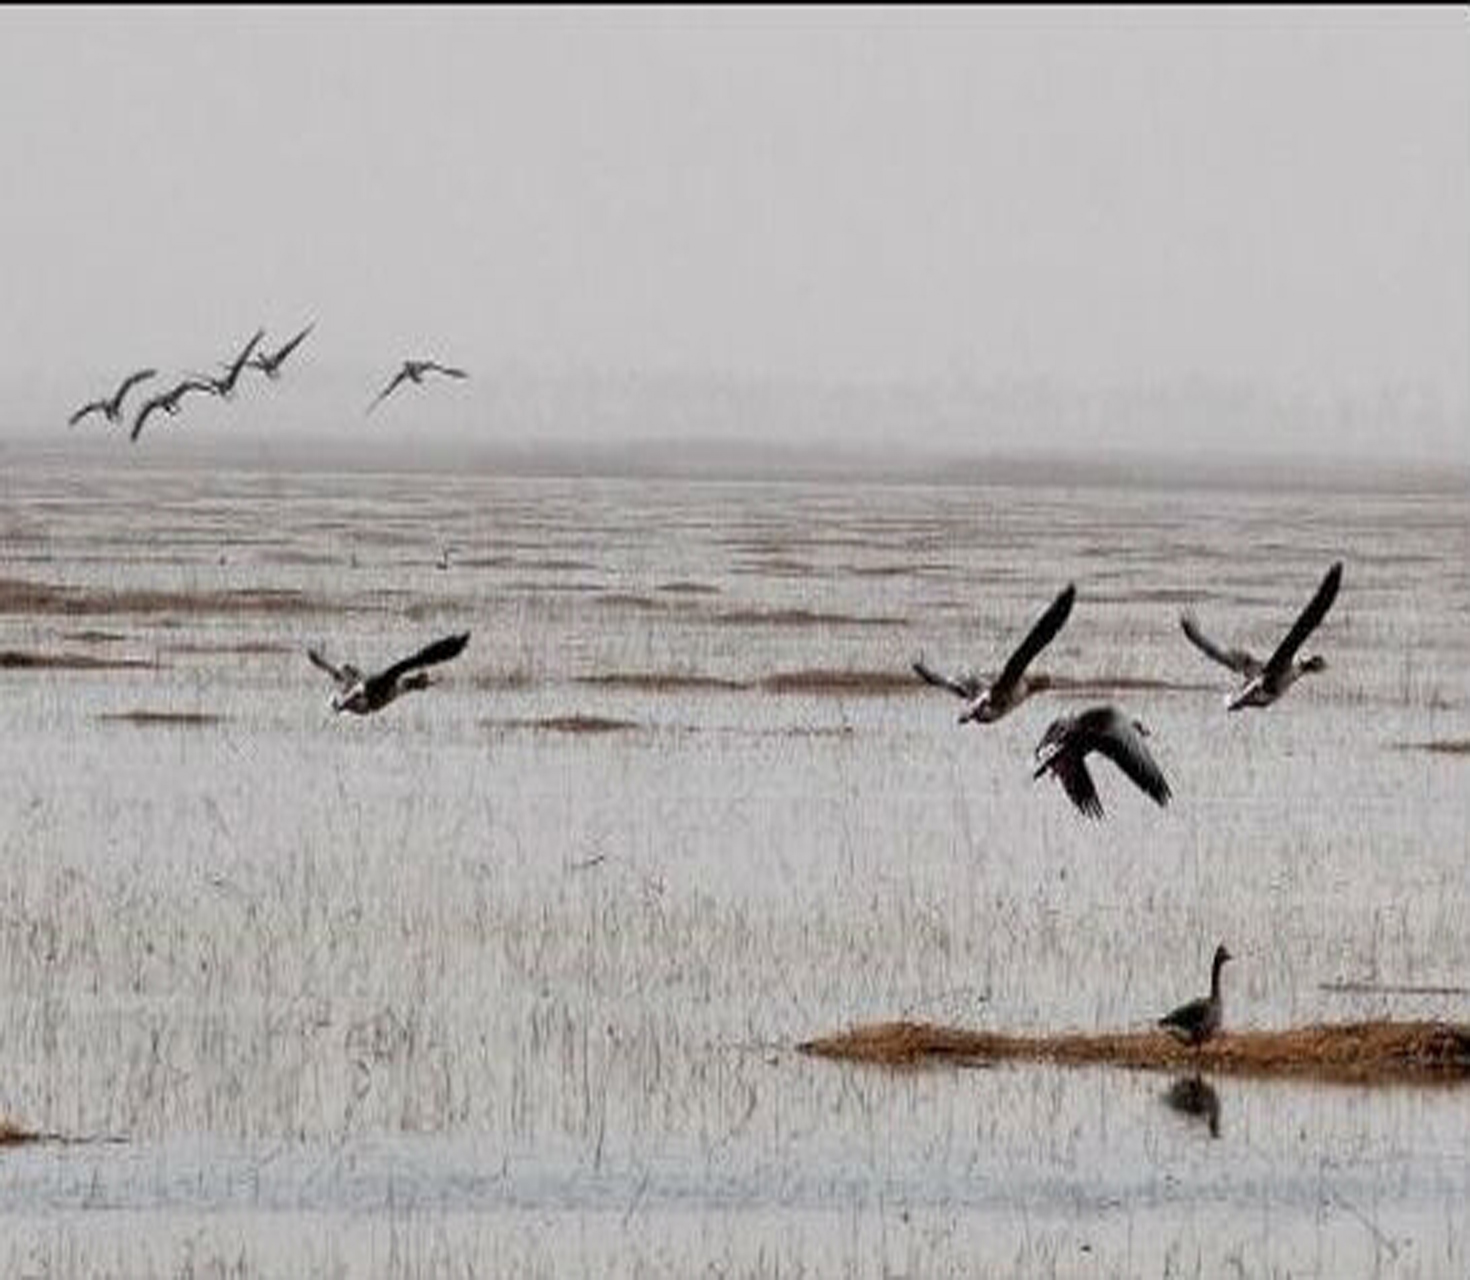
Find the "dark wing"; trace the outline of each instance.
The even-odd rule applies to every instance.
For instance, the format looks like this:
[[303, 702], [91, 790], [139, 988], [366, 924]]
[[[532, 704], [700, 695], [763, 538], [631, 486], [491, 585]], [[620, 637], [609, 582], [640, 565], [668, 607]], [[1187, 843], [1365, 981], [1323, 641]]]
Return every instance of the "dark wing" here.
[[167, 393], [167, 398], [176, 404], [187, 394], [191, 392], [208, 392], [215, 395], [221, 395], [221, 389], [219, 381], [210, 378], [198, 377], [190, 377], [181, 382]]
[[130, 433], [130, 441], [136, 442], [147, 419], [152, 413], [163, 407], [169, 399], [169, 394], [163, 393], [152, 397], [143, 403], [137, 415]]
[[140, 382], [156, 376], [157, 370], [149, 368], [137, 371], [131, 374], [124, 380], [115, 393], [114, 400], [120, 409], [121, 402], [131, 388]]
[[463, 369], [441, 365], [433, 361], [424, 361], [421, 366], [421, 371], [434, 371], [449, 377], [459, 379], [465, 379], [469, 376]]
[[1193, 615], [1185, 612], [1179, 620], [1186, 637], [1202, 652], [1213, 660], [1247, 678], [1254, 678], [1262, 669], [1262, 663], [1248, 652], [1240, 649], [1224, 649], [1212, 642], [1201, 632]]
[[1003, 691], [1011, 688], [1019, 681], [1025, 669], [1036, 656], [1055, 636], [1066, 622], [1075, 600], [1075, 585], [1068, 584], [1037, 622], [1007, 662], [994, 684], [995, 691]]
[[406, 379], [410, 377], [410, 370], [406, 365], [397, 372], [387, 385], [378, 395], [365, 412], [369, 414], [385, 399]]
[[229, 378], [232, 383], [238, 377], [240, 372], [244, 367], [265, 335], [265, 329], [259, 328], [229, 367]]
[[339, 688], [345, 691], [360, 681], [361, 675], [357, 668], [349, 664], [335, 666], [326, 659], [315, 649], [309, 648], [306, 653], [311, 662], [329, 675]]
[[471, 633], [465, 632], [443, 638], [430, 644], [413, 655], [398, 662], [371, 678], [373, 683], [394, 681], [411, 670], [440, 663], [458, 656], [466, 646]]
[[297, 334], [271, 356], [269, 360], [272, 366], [279, 366], [314, 329], [314, 321]]
[[99, 400], [91, 402], [80, 408], [68, 418], [68, 426], [72, 427], [94, 412], [105, 412], [107, 408], [107, 402]]
[[932, 669], [924, 661], [922, 655], [911, 663], [914, 672], [928, 684], [946, 689], [967, 701], [971, 701], [978, 696], [983, 686], [977, 677], [968, 672], [947, 676]]
[[1128, 719], [1114, 710], [1108, 717], [1103, 727], [1087, 735], [1088, 746], [1111, 759], [1134, 783], [1161, 806], [1167, 805], [1171, 792], [1163, 773], [1147, 749], [1142, 736]]
[[1082, 757], [1071, 751], [1064, 751], [1053, 758], [1051, 768], [1076, 808], [1086, 817], [1100, 819], [1104, 817], [1104, 812], [1093, 781]]
[[1275, 677], [1290, 667], [1296, 651], [1323, 619], [1334, 601], [1340, 587], [1343, 564], [1338, 561], [1330, 568], [1313, 597], [1292, 627], [1290, 631], [1267, 662], [1266, 671]]

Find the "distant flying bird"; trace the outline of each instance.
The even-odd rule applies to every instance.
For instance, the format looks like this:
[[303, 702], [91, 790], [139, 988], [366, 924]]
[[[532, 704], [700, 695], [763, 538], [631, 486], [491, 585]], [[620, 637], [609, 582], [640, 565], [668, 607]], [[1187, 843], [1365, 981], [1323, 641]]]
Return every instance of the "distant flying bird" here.
[[959, 717], [959, 722], [991, 723], [999, 719], [1029, 696], [1050, 687], [1050, 678], [1042, 674], [1026, 677], [1025, 669], [1060, 630], [1067, 620], [1075, 599], [1075, 586], [1069, 583], [1036, 623], [988, 688], [974, 673], [966, 670], [948, 677], [927, 666], [921, 656], [911, 664], [914, 671], [929, 684], [944, 688], [967, 701], [967, 705]]
[[314, 321], [299, 332], [285, 344], [273, 353], [262, 351], [253, 356], [249, 361], [249, 366], [259, 370], [272, 380], [279, 380], [281, 367], [298, 345], [314, 330]]
[[1084, 816], [1100, 819], [1105, 814], [1084, 758], [1094, 750], [1110, 758], [1134, 783], [1162, 807], [1167, 805], [1171, 792], [1164, 775], [1144, 744], [1149, 731], [1143, 723], [1130, 718], [1113, 705], [1093, 707], [1075, 716], [1058, 718], [1049, 726], [1035, 752], [1038, 763], [1033, 776], [1038, 779], [1050, 771], [1058, 778], [1071, 801]]
[[147, 419], [157, 410], [163, 410], [170, 416], [175, 416], [179, 411], [179, 405], [184, 396], [191, 392], [204, 392], [219, 394], [212, 380], [190, 377], [185, 379], [167, 391], [156, 395], [144, 402], [135, 418], [129, 439], [133, 442], [137, 440]]
[[314, 649], [308, 649], [308, 660], [330, 676], [337, 686], [337, 693], [331, 698], [331, 706], [336, 712], [350, 711], [361, 716], [380, 710], [403, 693], [427, 688], [432, 682], [425, 668], [457, 657], [466, 646], [470, 633], [466, 632], [443, 638], [376, 674], [367, 677], [352, 664], [333, 665]]
[[137, 371], [126, 377], [111, 398], [95, 400], [85, 405], [72, 414], [68, 420], [68, 426], [74, 426], [93, 412], [101, 411], [109, 423], [117, 423], [121, 420], [122, 402], [128, 391], [138, 383], [155, 376], [157, 371], [151, 368]]
[[224, 367], [226, 371], [222, 377], [204, 375], [217, 394], [226, 400], [231, 399], [240, 374], [253, 355], [255, 348], [265, 337], [265, 329], [259, 328], [234, 361]]
[[1340, 587], [1343, 565], [1338, 561], [1327, 572], [1313, 597], [1270, 658], [1263, 663], [1246, 650], [1221, 648], [1204, 636], [1193, 616], [1187, 613], [1181, 616], [1181, 626], [1187, 638], [1210, 658], [1245, 678], [1247, 682], [1236, 694], [1226, 696], [1228, 710], [1268, 706], [1277, 700], [1304, 674], [1326, 669], [1326, 661], [1319, 654], [1296, 660], [1296, 652], [1323, 619], [1334, 601]]
[[1223, 1021], [1223, 1005], [1220, 986], [1221, 971], [1224, 964], [1233, 958], [1222, 943], [1216, 949], [1212, 964], [1211, 990], [1209, 996], [1198, 998], [1180, 1006], [1159, 1020], [1157, 1024], [1183, 1043], [1197, 1048], [1217, 1033]]
[[421, 384], [426, 373], [435, 372], [452, 379], [465, 379], [469, 375], [463, 370], [455, 367], [443, 366], [431, 360], [406, 360], [401, 368], [369, 406], [366, 413], [370, 413], [399, 386], [407, 380], [415, 384]]

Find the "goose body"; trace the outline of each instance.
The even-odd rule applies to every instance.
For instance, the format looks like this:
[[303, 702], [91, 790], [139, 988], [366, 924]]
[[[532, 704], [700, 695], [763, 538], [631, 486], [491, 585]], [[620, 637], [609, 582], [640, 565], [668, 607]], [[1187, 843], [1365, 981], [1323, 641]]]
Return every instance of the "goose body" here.
[[1033, 777], [1038, 779], [1048, 772], [1054, 773], [1077, 809], [1085, 816], [1100, 819], [1105, 815], [1096, 788], [1085, 762], [1087, 755], [1096, 751], [1112, 760], [1133, 782], [1160, 806], [1166, 806], [1171, 794], [1168, 782], [1143, 741], [1150, 734], [1146, 726], [1111, 705], [1104, 705], [1052, 721], [1035, 751], [1037, 763]]
[[308, 649], [308, 659], [332, 678], [338, 689], [331, 699], [332, 709], [339, 713], [346, 711], [359, 715], [367, 715], [382, 709], [403, 693], [425, 689], [432, 683], [426, 668], [459, 656], [467, 644], [469, 632], [444, 637], [377, 673], [365, 676], [358, 668], [350, 664], [333, 665], [315, 649]]
[[1222, 943], [1217, 948], [1213, 957], [1210, 994], [1181, 1005], [1160, 1019], [1158, 1025], [1182, 1042], [1193, 1047], [1203, 1044], [1217, 1033], [1223, 1021], [1223, 1007], [1220, 978], [1223, 965], [1233, 957]]
[[1065, 624], [1075, 600], [1075, 586], [1069, 583], [1036, 622], [995, 679], [987, 684], [968, 669], [948, 676], [929, 667], [921, 656], [913, 662], [912, 668], [926, 683], [943, 688], [964, 699], [967, 704], [959, 716], [959, 723], [994, 723], [1032, 694], [1050, 687], [1050, 678], [1043, 674], [1027, 675], [1026, 668]]
[[442, 365], [432, 360], [406, 360], [394, 376], [369, 406], [366, 412], [370, 413], [384, 400], [406, 381], [420, 386], [426, 374], [432, 372], [442, 376], [458, 380], [466, 379], [468, 375], [466, 371], [456, 367]]
[[1247, 651], [1220, 647], [1204, 635], [1192, 614], [1181, 615], [1181, 626], [1187, 638], [1208, 657], [1245, 678], [1246, 682], [1238, 692], [1225, 697], [1228, 710], [1270, 706], [1304, 675], [1326, 669], [1326, 661], [1319, 655], [1297, 658], [1297, 651], [1327, 614], [1340, 588], [1343, 565], [1338, 561], [1328, 570], [1311, 599], [1275, 651], [1263, 662]]
[[227, 400], [232, 398], [239, 376], [251, 359], [256, 347], [264, 338], [266, 331], [262, 328], [257, 330], [247, 344], [232, 362], [225, 366], [225, 373], [219, 377], [205, 377], [216, 393]]

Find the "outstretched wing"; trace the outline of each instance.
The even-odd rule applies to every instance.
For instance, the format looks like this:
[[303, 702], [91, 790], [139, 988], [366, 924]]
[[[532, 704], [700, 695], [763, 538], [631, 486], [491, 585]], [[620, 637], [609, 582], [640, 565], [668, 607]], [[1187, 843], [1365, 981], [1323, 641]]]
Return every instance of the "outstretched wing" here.
[[1161, 806], [1167, 805], [1171, 790], [1161, 770], [1146, 747], [1142, 736], [1130, 720], [1113, 710], [1102, 729], [1088, 735], [1091, 747], [1110, 759], [1142, 790]]
[[349, 689], [360, 681], [361, 674], [356, 667], [350, 664], [334, 665], [325, 658], [320, 652], [313, 648], [308, 648], [307, 655], [311, 662], [329, 675], [337, 686], [344, 691]]
[[1075, 599], [1075, 585], [1069, 583], [1048, 608], [1009, 659], [995, 682], [995, 690], [1002, 692], [1014, 686], [1020, 679], [1025, 669], [1041, 650], [1055, 637], [1067, 620]]
[[406, 379], [411, 375], [409, 369], [405, 364], [394, 376], [369, 406], [365, 413], [369, 414], [385, 399]]
[[1051, 762], [1051, 770], [1056, 775], [1073, 804], [1084, 816], [1094, 819], [1104, 818], [1104, 811], [1091, 776], [1082, 757], [1070, 752], [1061, 752]]
[[68, 426], [73, 427], [93, 412], [106, 412], [107, 402], [98, 400], [91, 402], [81, 407], [68, 418]]
[[911, 665], [914, 672], [928, 684], [946, 689], [967, 701], [971, 701], [978, 696], [984, 686], [973, 673], [963, 672], [948, 676], [934, 670], [926, 664], [921, 654]]
[[158, 394], [144, 402], [135, 418], [130, 434], [130, 441], [136, 442], [148, 417], [165, 405], [169, 398], [167, 394]]
[[1269, 660], [1266, 669], [1273, 676], [1283, 673], [1291, 664], [1297, 649], [1320, 623], [1333, 603], [1340, 587], [1343, 566], [1340, 560], [1329, 569], [1313, 597]]
[[1206, 637], [1199, 628], [1196, 620], [1191, 613], [1183, 613], [1180, 619], [1181, 628], [1188, 639], [1209, 658], [1247, 678], [1254, 678], [1262, 669], [1262, 663], [1248, 652], [1240, 649], [1226, 649], [1217, 645]]
[[390, 682], [415, 669], [437, 664], [458, 656], [466, 646], [471, 633], [465, 632], [443, 638], [430, 644], [413, 655], [398, 662], [371, 678], [375, 683], [379, 681]]
[[122, 400], [131, 388], [143, 381], [156, 376], [157, 370], [150, 368], [136, 371], [125, 378], [115, 393], [114, 402], [120, 410]]
[[426, 371], [434, 371], [451, 378], [460, 379], [468, 378], [467, 372], [460, 368], [441, 365], [431, 360], [422, 363], [421, 370]]
[[304, 328], [273, 354], [267, 357], [271, 367], [279, 367], [314, 329], [314, 321]]

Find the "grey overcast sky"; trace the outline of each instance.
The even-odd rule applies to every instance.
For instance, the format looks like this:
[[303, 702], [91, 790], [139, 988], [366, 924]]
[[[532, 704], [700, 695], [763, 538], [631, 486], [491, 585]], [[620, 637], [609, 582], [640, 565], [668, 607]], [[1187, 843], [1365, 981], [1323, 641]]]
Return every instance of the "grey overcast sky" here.
[[1132, 445], [1459, 459], [1470, 449], [1470, 32], [1465, 7], [1376, 10], [911, 9], [3, 9], [0, 27], [0, 436], [55, 430], [72, 408], [142, 362], [173, 372], [213, 366], [262, 323], [275, 339], [318, 322], [293, 377], [270, 389], [269, 429], [363, 429], [362, 408], [405, 355], [429, 354], [470, 367], [473, 382], [414, 402], [438, 430], [777, 432], [785, 438], [924, 433], [984, 448], [1077, 444], [1103, 430]]

